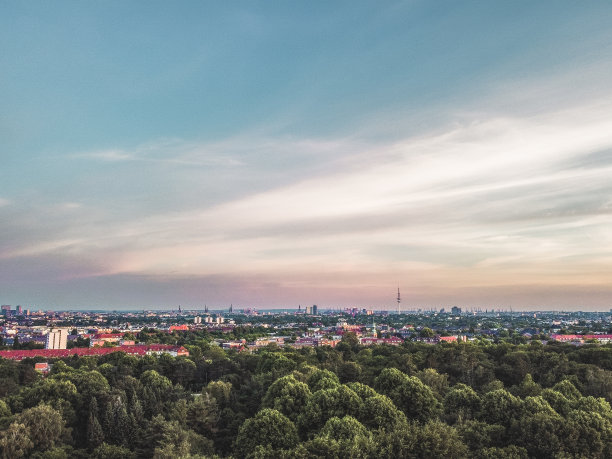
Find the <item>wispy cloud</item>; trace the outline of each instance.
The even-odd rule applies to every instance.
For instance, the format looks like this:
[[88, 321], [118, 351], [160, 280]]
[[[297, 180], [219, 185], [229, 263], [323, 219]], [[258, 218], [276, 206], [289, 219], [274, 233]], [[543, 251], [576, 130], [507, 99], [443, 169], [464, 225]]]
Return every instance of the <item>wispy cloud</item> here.
[[95, 160], [112, 162], [133, 161], [139, 159], [132, 154], [123, 151], [117, 150], [106, 150], [104, 151], [98, 151], [86, 153], [82, 153], [71, 155], [71, 157], [79, 159], [91, 159]]
[[130, 150], [119, 150], [115, 149], [73, 154], [69, 158], [109, 162], [121, 162], [132, 161], [189, 166], [199, 166], [206, 167], [210, 166], [227, 167], [241, 166], [245, 164], [240, 160], [213, 150], [213, 146], [201, 145], [175, 140], [162, 140], [140, 145]]
[[[313, 175], [301, 174], [297, 183], [279, 185], [237, 199], [192, 209], [184, 208], [116, 221], [98, 214], [96, 224], [71, 224], [55, 239], [51, 233], [44, 242], [6, 253], [4, 257], [33, 256], [52, 253], [81, 259], [94, 256], [97, 268], [84, 271], [89, 275], [142, 275], [173, 278], [184, 276], [265, 276], [288, 285], [313, 282], [323, 289], [326, 274], [333, 282], [383, 284], [391, 277], [411, 283], [416, 297], [426, 289], [491, 288], [538, 284], [560, 286], [570, 284], [604, 285], [612, 271], [611, 237], [608, 230], [612, 220], [611, 158], [602, 153], [612, 148], [612, 122], [604, 116], [610, 107], [586, 105], [525, 118], [501, 117], [471, 122], [390, 143], [360, 143], [350, 139], [321, 142], [307, 139], [275, 144], [315, 154], [322, 163], [326, 151], [348, 152], [339, 163], [335, 157]], [[243, 153], [250, 144], [254, 150], [266, 151], [274, 141], [232, 143], [215, 149]]]

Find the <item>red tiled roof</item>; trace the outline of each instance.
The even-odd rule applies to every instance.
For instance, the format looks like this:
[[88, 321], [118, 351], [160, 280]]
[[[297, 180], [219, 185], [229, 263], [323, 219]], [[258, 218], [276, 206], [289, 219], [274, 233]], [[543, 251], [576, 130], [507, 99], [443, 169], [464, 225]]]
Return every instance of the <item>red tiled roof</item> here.
[[593, 339], [597, 340], [601, 339], [608, 340], [612, 340], [612, 334], [586, 335], [571, 335], [551, 334], [551, 338], [555, 340], [565, 341], [569, 340], [571, 341], [576, 340]]
[[179, 346], [158, 344], [152, 344], [150, 345], [135, 345], [111, 347], [107, 348], [101, 347], [64, 349], [45, 349], [23, 350], [8, 350], [0, 351], [0, 357], [15, 360], [22, 360], [26, 358], [40, 357], [55, 358], [69, 357], [74, 355], [85, 356], [97, 356], [109, 354], [115, 352], [124, 352], [131, 355], [145, 355], [149, 352], [176, 352], [180, 355], [188, 355], [188, 351], [183, 346]]

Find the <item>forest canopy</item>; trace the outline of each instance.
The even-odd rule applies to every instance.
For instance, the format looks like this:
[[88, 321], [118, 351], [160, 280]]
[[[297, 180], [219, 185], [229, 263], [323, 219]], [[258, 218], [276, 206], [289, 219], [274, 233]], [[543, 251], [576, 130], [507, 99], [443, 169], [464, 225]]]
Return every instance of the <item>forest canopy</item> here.
[[333, 458], [460, 457], [494, 458], [612, 457], [612, 346], [575, 346], [560, 344], [459, 343], [431, 345], [409, 342], [397, 347], [383, 345], [363, 347], [348, 338], [335, 347], [293, 349], [270, 346], [255, 353], [227, 351], [207, 341], [188, 344], [190, 357], [150, 356], [139, 358], [118, 352], [96, 358], [77, 356], [55, 361], [49, 374], [44, 377], [33, 369], [37, 358], [22, 361], [0, 360], [0, 445], [2, 458], [199, 458], [210, 457], [261, 458]]

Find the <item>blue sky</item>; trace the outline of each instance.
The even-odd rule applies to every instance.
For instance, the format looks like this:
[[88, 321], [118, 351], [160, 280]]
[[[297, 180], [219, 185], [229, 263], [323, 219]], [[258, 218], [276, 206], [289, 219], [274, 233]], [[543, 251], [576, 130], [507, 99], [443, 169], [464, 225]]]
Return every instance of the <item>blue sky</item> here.
[[442, 2], [420, 1], [390, 2], [29, 2], [3, 1], [0, 19], [0, 156], [0, 302], [48, 308], [210, 306], [290, 307], [298, 305], [391, 307], [397, 284], [403, 289], [406, 308], [435, 306], [609, 309], [611, 295], [612, 115], [612, 6], [607, 2]]

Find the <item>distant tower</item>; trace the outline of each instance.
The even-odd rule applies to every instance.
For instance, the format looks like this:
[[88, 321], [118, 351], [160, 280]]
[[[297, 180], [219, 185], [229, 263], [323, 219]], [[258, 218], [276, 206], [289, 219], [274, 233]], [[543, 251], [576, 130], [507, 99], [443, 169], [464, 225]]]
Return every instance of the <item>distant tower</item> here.
[[179, 304], [178, 311], [179, 315], [181, 312], [181, 307]]
[[232, 313], [233, 311], [233, 304], [231, 304], [229, 308], [229, 313]]
[[205, 311], [203, 312], [207, 313], [208, 312], [208, 308], [206, 304], [205, 307]]
[[400, 290], [398, 286], [397, 297], [397, 313], [400, 314], [400, 300], [401, 302], [400, 295]]

